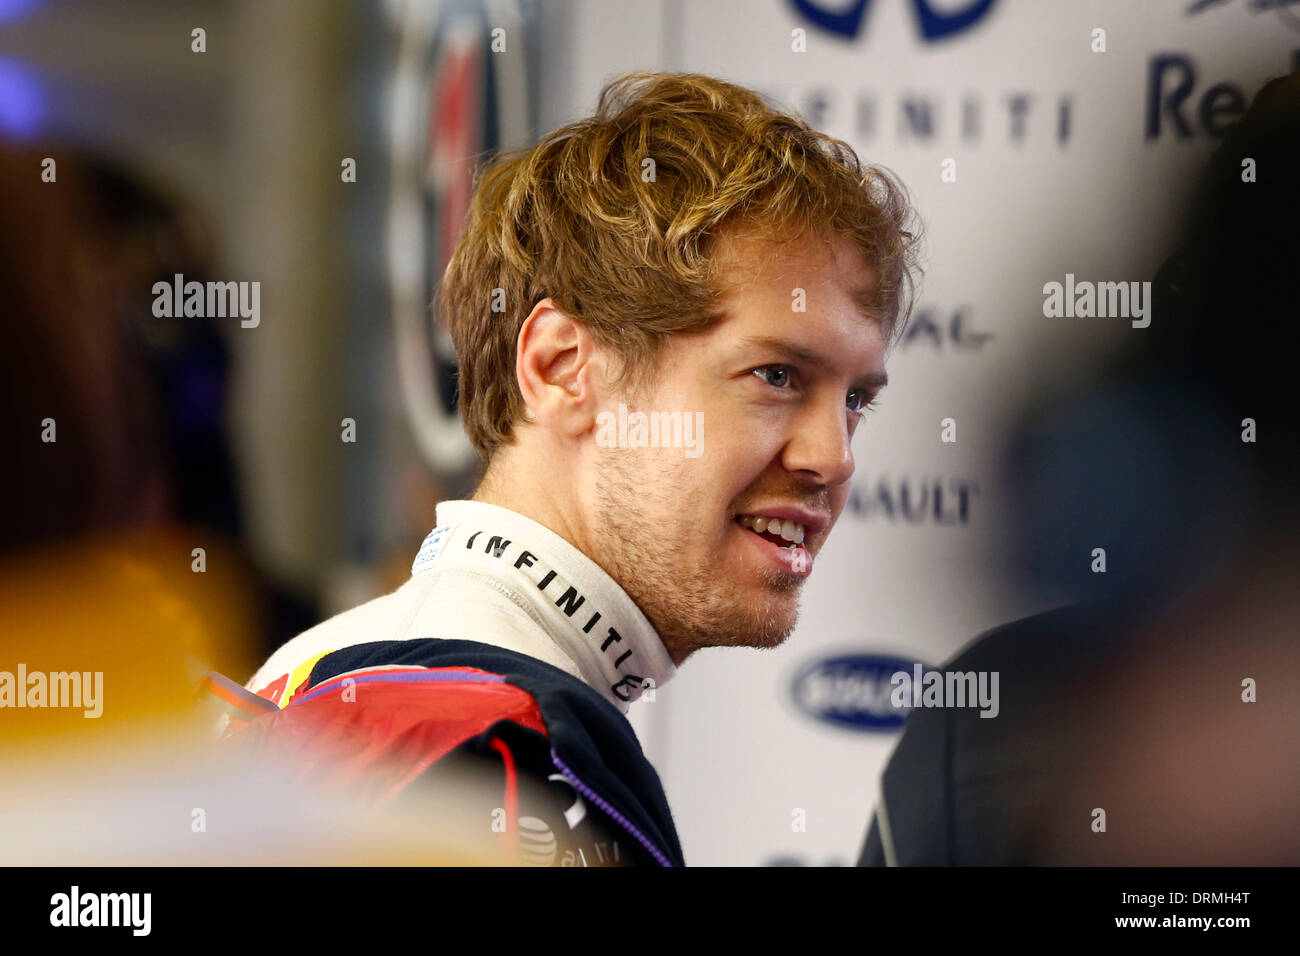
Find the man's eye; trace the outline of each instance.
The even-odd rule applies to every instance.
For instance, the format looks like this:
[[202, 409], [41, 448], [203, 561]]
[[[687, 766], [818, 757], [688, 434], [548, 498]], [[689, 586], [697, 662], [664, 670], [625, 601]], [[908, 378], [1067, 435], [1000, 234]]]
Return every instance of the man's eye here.
[[754, 373], [775, 387], [782, 388], [790, 383], [789, 367], [781, 365], [769, 365], [753, 370]]
[[858, 390], [852, 390], [845, 401], [850, 410], [864, 415], [867, 410], [875, 408], [877, 404], [877, 401], [866, 402], [866, 392]]

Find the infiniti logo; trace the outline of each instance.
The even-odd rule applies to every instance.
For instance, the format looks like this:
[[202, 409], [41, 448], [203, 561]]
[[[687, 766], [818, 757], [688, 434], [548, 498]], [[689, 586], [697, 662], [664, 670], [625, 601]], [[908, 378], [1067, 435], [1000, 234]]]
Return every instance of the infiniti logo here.
[[[1300, 30], [1300, 0], [1247, 0], [1246, 9], [1253, 13], [1274, 11], [1282, 22], [1293, 29]], [[1186, 9], [1186, 15], [1193, 16], [1203, 13], [1211, 8], [1225, 6], [1232, 0], [1193, 0]]]
[[[949, 13], [935, 11], [931, 0], [911, 0], [916, 14], [921, 35], [926, 42], [936, 42], [970, 29], [990, 12], [997, 0], [972, 0], [962, 9]], [[858, 0], [847, 9], [837, 12], [826, 10], [812, 0], [791, 0], [795, 9], [813, 24], [829, 32], [848, 38], [856, 38], [861, 31], [872, 0]]]

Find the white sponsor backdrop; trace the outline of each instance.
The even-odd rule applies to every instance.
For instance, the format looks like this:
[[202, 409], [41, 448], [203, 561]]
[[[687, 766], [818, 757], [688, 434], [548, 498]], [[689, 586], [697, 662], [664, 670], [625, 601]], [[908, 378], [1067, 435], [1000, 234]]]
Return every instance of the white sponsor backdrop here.
[[[855, 486], [865, 502], [942, 485], [944, 520], [890, 518], [880, 510], [846, 511], [804, 591], [799, 627], [776, 651], [717, 649], [695, 655], [653, 702], [634, 705], [631, 717], [666, 786], [689, 864], [766, 864], [783, 859], [818, 865], [855, 862], [874, 806], [878, 778], [898, 734], [847, 730], [807, 717], [791, 701], [793, 673], [833, 653], [892, 653], [937, 664], [982, 630], [1072, 599], [1027, 598], [1004, 579], [999, 530], [1017, 505], [997, 488], [992, 469], [1012, 411], [1043, 385], [1080, 375], [1080, 357], [1113, 349], [1141, 332], [1121, 319], [1044, 319], [1042, 285], [1072, 272], [1081, 280], [1150, 280], [1166, 255], [1193, 178], [1218, 141], [1205, 126], [1201, 105], [1230, 107], [1235, 86], [1248, 100], [1267, 78], [1288, 72], [1300, 43], [1300, 10], [1255, 10], [1253, 0], [1224, 0], [1193, 13], [1194, 0], [999, 0], [972, 28], [935, 43], [922, 39], [914, 0], [872, 0], [856, 38], [837, 37], [816, 27], [786, 0], [714, 0], [659, 4], [588, 1], [543, 7], [550, 43], [546, 69], [566, 71], [567, 95], [542, 107], [548, 127], [589, 112], [604, 81], [634, 68], [706, 72], [768, 92], [904, 179], [926, 225], [926, 274], [918, 304], [924, 316], [915, 337], [894, 352], [880, 409], [857, 434]], [[1167, 107], [1157, 137], [1146, 136], [1151, 61], [1160, 54], [1183, 59], [1165, 74], [1165, 94], [1183, 78], [1193, 83], [1180, 108], [1190, 135], [1181, 136]], [[967, 0], [929, 0], [936, 13], [955, 13], [973, 5]], [[957, 419], [958, 442], [940, 443], [940, 421]], [[928, 137], [906, 121], [929, 108], [932, 131]], [[791, 52], [792, 29], [807, 30], [807, 53]], [[941, 182], [941, 162], [956, 160], [957, 182]], [[1106, 30], [1107, 53], [1091, 52], [1095, 28]], [[840, 12], [855, 6], [844, 0], [817, 0], [816, 6]], [[966, 521], [954, 519], [961, 487], [969, 501]], [[1061, 102], [1068, 103], [1068, 136], [1061, 135]]]

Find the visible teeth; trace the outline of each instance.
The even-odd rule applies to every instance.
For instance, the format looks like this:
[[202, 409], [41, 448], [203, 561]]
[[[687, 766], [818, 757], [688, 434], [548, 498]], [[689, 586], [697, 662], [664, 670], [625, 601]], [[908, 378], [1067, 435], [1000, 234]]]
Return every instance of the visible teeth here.
[[806, 530], [804, 526], [791, 520], [761, 516], [744, 515], [739, 518], [741, 524], [759, 533], [766, 532], [776, 535], [791, 543], [800, 544], [804, 541]]

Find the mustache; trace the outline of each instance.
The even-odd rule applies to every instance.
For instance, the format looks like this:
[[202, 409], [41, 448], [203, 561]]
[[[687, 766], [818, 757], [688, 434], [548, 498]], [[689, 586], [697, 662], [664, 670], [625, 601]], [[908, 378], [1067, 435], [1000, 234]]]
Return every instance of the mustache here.
[[762, 494], [753, 495], [748, 502], [734, 506], [733, 511], [737, 514], [743, 514], [747, 509], [759, 504], [767, 506], [778, 505], [798, 507], [811, 512], [828, 513], [832, 511], [829, 491], [824, 489], [811, 498], [805, 488], [783, 492], [773, 491]]

